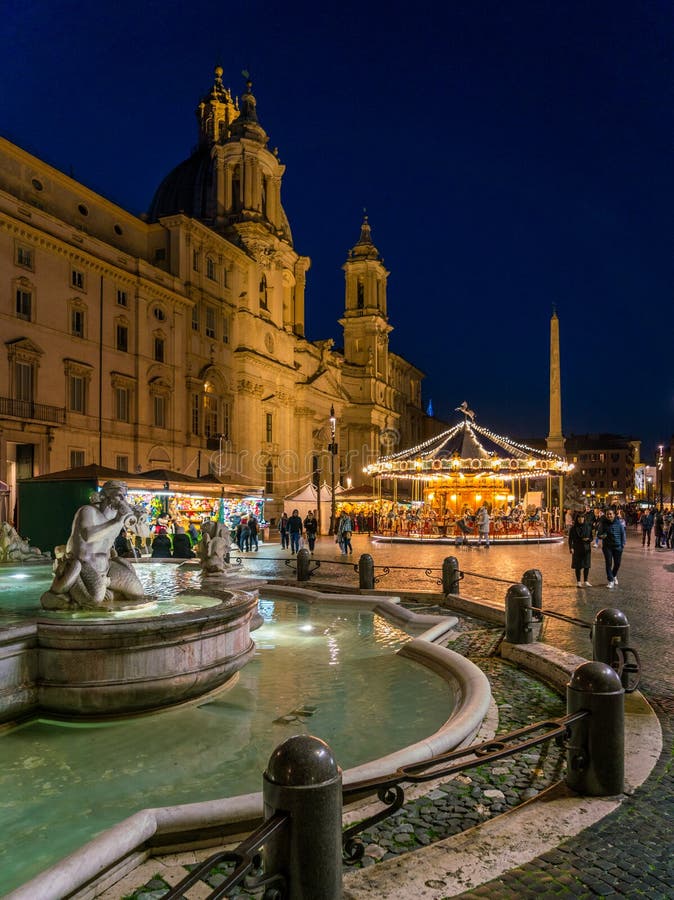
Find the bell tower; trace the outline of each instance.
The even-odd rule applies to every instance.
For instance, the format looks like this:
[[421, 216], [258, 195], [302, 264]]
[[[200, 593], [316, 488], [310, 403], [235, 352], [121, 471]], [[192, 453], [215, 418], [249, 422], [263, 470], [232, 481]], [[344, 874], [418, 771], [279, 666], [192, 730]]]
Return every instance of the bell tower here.
[[369, 368], [371, 375], [386, 380], [388, 371], [388, 336], [393, 327], [388, 324], [387, 309], [387, 280], [389, 273], [384, 266], [384, 262], [373, 242], [367, 215], [363, 219], [359, 240], [350, 251], [343, 267], [345, 274], [345, 311], [340, 323], [344, 330], [344, 354], [345, 362]]

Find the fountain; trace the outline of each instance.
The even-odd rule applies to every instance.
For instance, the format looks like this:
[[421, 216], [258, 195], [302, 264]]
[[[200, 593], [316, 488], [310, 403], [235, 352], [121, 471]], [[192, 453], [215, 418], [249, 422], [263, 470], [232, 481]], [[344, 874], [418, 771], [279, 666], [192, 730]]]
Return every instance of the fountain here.
[[0, 527], [0, 563], [11, 563], [44, 562], [52, 558], [48, 553], [44, 553], [38, 548], [31, 546], [28, 540], [22, 538], [14, 528], [7, 522], [1, 522]]
[[[222, 686], [250, 659], [255, 649], [249, 633], [256, 623], [257, 593], [221, 590], [212, 576], [208, 589], [184, 592], [189, 610], [171, 615], [157, 614], [162, 601], [146, 595], [132, 563], [116, 555], [112, 545], [121, 528], [144, 528], [142, 517], [126, 501], [126, 484], [110, 481], [85, 505], [76, 511], [67, 545], [56, 548], [52, 584], [40, 599], [46, 613], [27, 624], [11, 627], [0, 635], [0, 723], [20, 720], [39, 714], [71, 718], [100, 718], [124, 716], [167, 708], [193, 699]], [[216, 535], [208, 559], [213, 570]]]

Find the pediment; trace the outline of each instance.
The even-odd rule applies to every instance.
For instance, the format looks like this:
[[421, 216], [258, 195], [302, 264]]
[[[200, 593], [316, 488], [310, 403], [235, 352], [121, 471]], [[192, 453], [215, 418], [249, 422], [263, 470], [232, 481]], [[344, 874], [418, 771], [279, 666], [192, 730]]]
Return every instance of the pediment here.
[[9, 352], [29, 354], [36, 356], [40, 356], [44, 354], [44, 351], [36, 344], [31, 340], [27, 338], [20, 338], [5, 342]]

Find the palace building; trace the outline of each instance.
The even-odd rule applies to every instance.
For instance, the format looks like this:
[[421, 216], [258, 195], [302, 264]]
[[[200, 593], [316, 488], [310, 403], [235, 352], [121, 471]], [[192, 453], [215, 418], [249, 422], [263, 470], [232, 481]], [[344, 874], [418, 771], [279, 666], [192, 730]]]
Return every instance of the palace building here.
[[94, 464], [127, 472], [166, 469], [192, 476], [215, 474], [225, 482], [256, 488], [269, 498], [268, 515], [276, 515], [285, 496], [322, 470], [321, 479], [329, 472], [330, 414], [334, 407], [339, 480], [361, 482], [363, 468], [387, 446], [410, 447], [422, 439], [421, 370], [389, 350], [386, 271], [366, 218], [344, 265], [343, 350], [328, 340], [310, 341], [305, 334], [305, 285], [311, 260], [296, 250], [282, 201], [284, 167], [260, 123], [250, 82], [239, 100], [224, 86], [219, 66], [212, 87], [197, 106], [198, 144], [192, 155], [161, 180], [146, 217], [137, 217], [4, 139], [0, 139], [0, 324], [4, 352], [0, 353], [0, 480], [7, 483], [14, 499], [18, 479]]

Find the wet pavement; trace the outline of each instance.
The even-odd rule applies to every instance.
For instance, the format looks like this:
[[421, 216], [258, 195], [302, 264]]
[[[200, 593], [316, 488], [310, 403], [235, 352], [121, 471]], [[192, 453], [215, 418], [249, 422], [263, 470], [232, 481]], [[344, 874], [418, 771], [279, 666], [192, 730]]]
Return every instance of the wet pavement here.
[[[329, 537], [319, 541], [313, 558], [321, 562], [307, 586], [335, 585], [340, 588], [357, 588], [359, 578], [353, 567], [362, 552], [373, 556], [378, 590], [420, 592], [437, 591], [444, 558], [455, 555], [464, 574], [459, 591], [466, 596], [502, 603], [509, 583], [519, 582], [524, 571], [537, 567], [543, 574], [543, 607], [590, 623], [602, 608], [613, 607], [625, 612], [631, 627], [631, 644], [639, 650], [643, 668], [641, 688], [660, 718], [664, 740], [661, 758], [646, 782], [605, 818], [531, 862], [461, 895], [467, 898], [592, 897], [603, 896], [672, 898], [674, 894], [674, 784], [672, 758], [674, 738], [674, 669], [672, 589], [674, 550], [642, 549], [637, 534], [630, 533], [617, 588], [608, 591], [601, 550], [593, 550], [590, 588], [577, 589], [566, 545], [493, 546], [488, 549], [373, 543], [365, 536], [353, 536], [354, 555], [346, 560]], [[375, 865], [496, 815], [527, 799], [561, 776], [562, 754], [553, 752], [512, 758], [495, 772], [477, 768], [408, 802], [396, 815], [364, 835], [367, 844], [364, 866]], [[460, 626], [464, 632], [453, 646], [483, 666], [491, 682], [500, 717], [499, 730], [507, 730], [529, 720], [560, 714], [561, 699], [540, 683], [491, 655], [500, 631], [463, 616]], [[255, 553], [241, 554], [242, 574], [294, 580], [292, 555], [272, 543]], [[547, 618], [543, 640], [588, 658], [591, 652], [588, 630]], [[145, 900], [162, 897], [167, 885], [160, 879], [140, 880], [140, 874], [126, 895]], [[213, 872], [204, 891], [212, 890], [224, 877], [223, 872]], [[105, 897], [122, 896], [112, 890]]]

